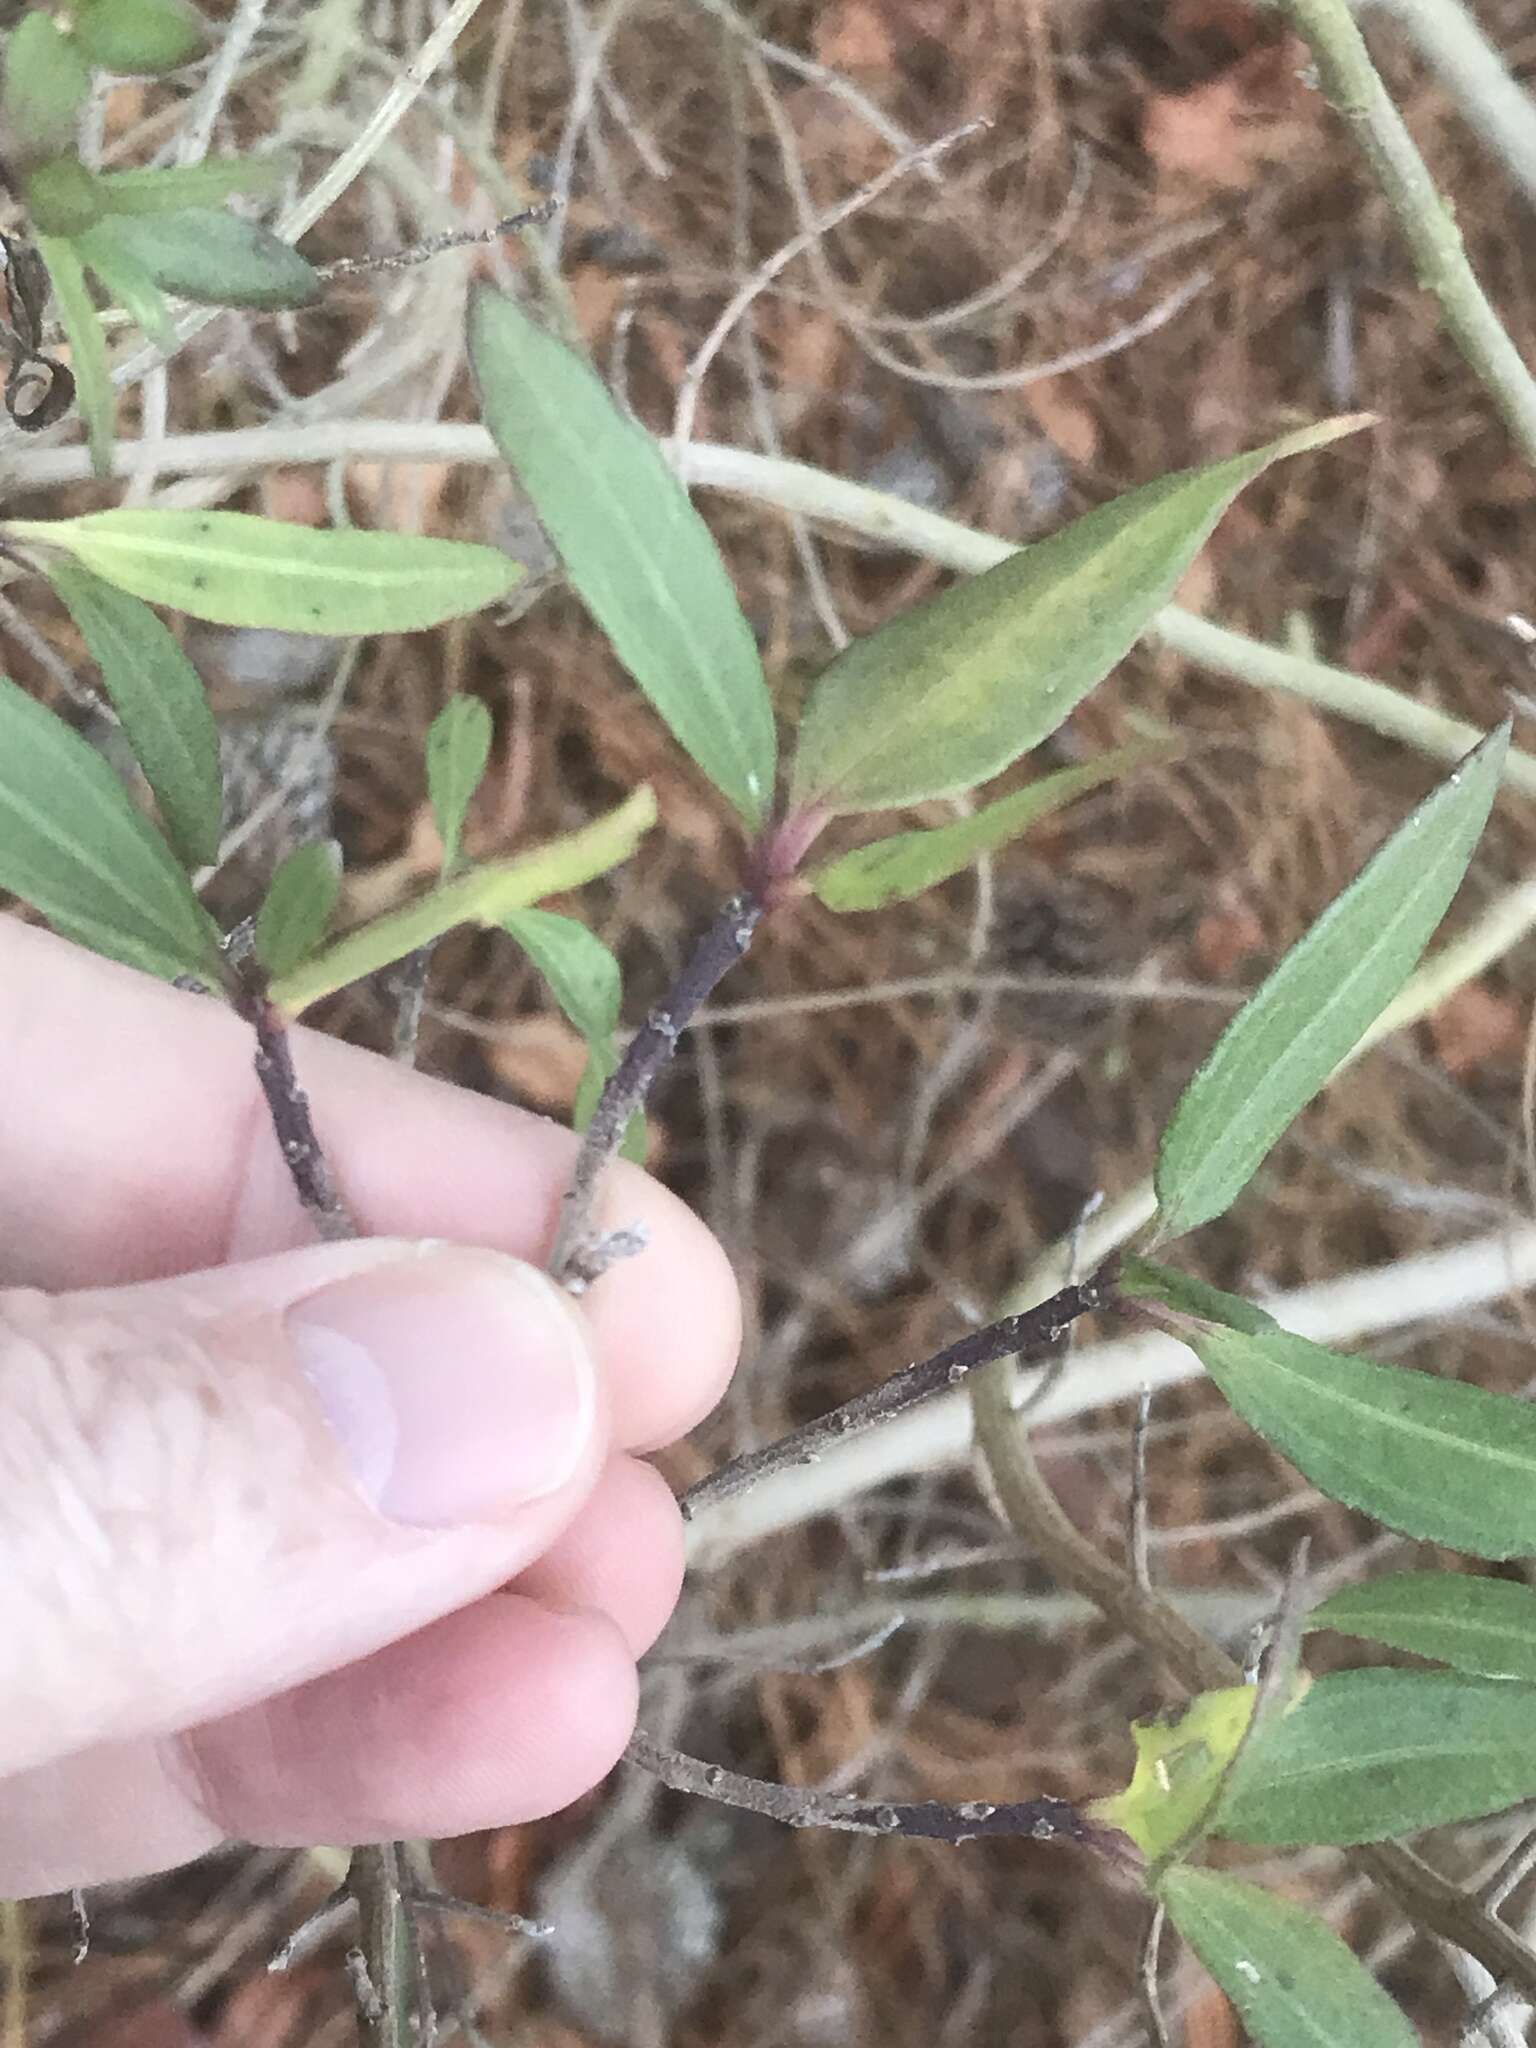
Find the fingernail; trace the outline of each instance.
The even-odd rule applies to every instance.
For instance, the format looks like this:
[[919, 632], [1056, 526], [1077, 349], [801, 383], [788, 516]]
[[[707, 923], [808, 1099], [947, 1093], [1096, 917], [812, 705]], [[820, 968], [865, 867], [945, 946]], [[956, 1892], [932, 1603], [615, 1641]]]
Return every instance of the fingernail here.
[[404, 1523], [435, 1527], [489, 1518], [555, 1491], [575, 1475], [595, 1426], [595, 1369], [581, 1324], [547, 1275], [495, 1253], [453, 1249], [331, 1284], [290, 1307], [284, 1318], [296, 1360], [313, 1389], [362, 1490], [383, 1515]]

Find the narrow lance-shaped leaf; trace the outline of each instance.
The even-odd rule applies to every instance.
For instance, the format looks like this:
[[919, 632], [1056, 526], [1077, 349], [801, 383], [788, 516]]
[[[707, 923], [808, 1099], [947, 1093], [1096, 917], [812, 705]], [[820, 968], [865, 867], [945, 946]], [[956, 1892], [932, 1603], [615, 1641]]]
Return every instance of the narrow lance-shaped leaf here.
[[188, 0], [74, 0], [74, 37], [90, 63], [115, 74], [161, 74], [189, 63], [204, 52], [207, 42], [207, 27]]
[[[589, 1058], [574, 1100], [572, 1122], [577, 1131], [586, 1128], [605, 1083], [620, 1063], [615, 1037], [620, 1014], [622, 989], [619, 963], [597, 936], [575, 920], [540, 910], [519, 911], [503, 921], [506, 929], [525, 950], [549, 986], [562, 1012], [588, 1043]], [[631, 1118], [621, 1145], [622, 1157], [644, 1158], [645, 1125], [642, 1113]]]
[[218, 933], [165, 843], [140, 814], [104, 758], [65, 723], [8, 679], [0, 678], [0, 886], [36, 908], [61, 931], [100, 953], [170, 979], [186, 973], [216, 982], [219, 978]]
[[1240, 1758], [1212, 1831], [1236, 1840], [1272, 1846], [1312, 1844], [1345, 1846], [1390, 1838], [1497, 1812], [1536, 1795], [1536, 1688], [1450, 1673], [1381, 1669], [1340, 1672], [1317, 1679], [1294, 1707], [1265, 1724]]
[[481, 700], [463, 694], [454, 696], [431, 723], [426, 744], [426, 768], [429, 796], [443, 848], [443, 867], [446, 873], [457, 865], [463, 827], [468, 808], [485, 773], [493, 737], [493, 724], [490, 712]]
[[78, 626], [122, 722], [126, 739], [153, 792], [173, 848], [190, 868], [213, 863], [218, 857], [222, 816], [222, 783], [217, 730], [202, 680], [164, 623], [146, 606], [70, 560], [52, 562], [49, 578]]
[[488, 928], [504, 924], [509, 915], [585, 883], [626, 859], [657, 817], [654, 793], [642, 785], [621, 805], [581, 829], [531, 849], [516, 858], [477, 867], [439, 885], [423, 898], [348, 934], [272, 986], [271, 996], [281, 1009], [294, 1016], [336, 990], [392, 964], [460, 924], [473, 923]]
[[161, 288], [197, 303], [269, 310], [310, 305], [324, 288], [318, 273], [299, 252], [260, 223], [216, 208], [189, 208], [144, 214], [120, 213], [110, 217], [114, 235]]
[[295, 160], [290, 154], [275, 152], [258, 156], [210, 157], [193, 164], [98, 173], [98, 189], [106, 212], [145, 215], [214, 205], [239, 194], [262, 195], [278, 192], [293, 172]]
[[847, 813], [888, 808], [965, 790], [991, 777], [1051, 733], [1127, 653], [1163, 605], [1238, 490], [1281, 457], [1321, 446], [1363, 422], [1343, 419], [1316, 426], [1208, 468], [1167, 476], [1117, 499], [851, 645], [814, 684], [802, 723], [792, 777], [792, 802]]
[[47, 267], [64, 331], [70, 345], [70, 364], [80, 414], [86, 426], [93, 467], [100, 477], [110, 473], [115, 424], [115, 395], [111, 381], [105, 332], [90, 294], [81, 260], [68, 242], [39, 233], [36, 246]]
[[1380, 1364], [1330, 1349], [1282, 1329], [1254, 1305], [1177, 1275], [1133, 1261], [1121, 1280], [1125, 1293], [1163, 1299], [1179, 1310], [1223, 1326], [1179, 1332], [1234, 1409], [1326, 1494], [1408, 1535], [1493, 1560], [1536, 1553], [1536, 1404], [1425, 1372]]
[[1090, 790], [1140, 764], [1162, 749], [1132, 746], [1103, 756], [1096, 761], [1052, 773], [952, 824], [931, 829], [896, 834], [838, 857], [809, 876], [810, 888], [829, 909], [838, 912], [874, 910], [914, 896], [958, 874], [984, 854], [996, 850], [1029, 829], [1038, 820]]
[[1239, 1879], [1185, 1865], [1167, 1871], [1157, 1891], [1172, 1923], [1225, 1992], [1258, 2048], [1391, 2048], [1418, 2048], [1418, 2038], [1403, 2014], [1360, 1961], [1325, 1923], [1303, 1908]]
[[7, 137], [7, 156], [20, 168], [71, 152], [74, 147], [79, 114], [90, 91], [89, 69], [71, 40], [48, 15], [31, 9], [5, 39], [3, 84], [0, 88], [0, 120]]
[[1427, 801], [1420, 805], [1284, 958], [1228, 1026], [1185, 1090], [1163, 1135], [1155, 1175], [1162, 1237], [1177, 1236], [1225, 1212], [1276, 1142], [1407, 981], [1461, 883], [1497, 791], [1510, 732], [1507, 721], [1479, 745]]
[[1328, 1629], [1393, 1646], [1483, 1677], [1536, 1682], [1536, 1590], [1517, 1582], [1448, 1571], [1415, 1571], [1389, 1575], [1339, 1590], [1311, 1612], [1306, 1620], [1309, 1630]]
[[346, 636], [422, 630], [491, 604], [509, 593], [522, 571], [499, 549], [435, 538], [351, 529], [318, 529], [234, 512], [147, 508], [107, 511], [61, 521], [13, 520], [0, 527], [11, 538], [63, 550], [121, 590], [214, 623]]
[[514, 912], [503, 920], [504, 927], [528, 954], [568, 1019], [589, 1043], [610, 1041], [619, 1021], [621, 994], [620, 968], [611, 951], [595, 934], [574, 919], [545, 911], [528, 909]]
[[255, 955], [262, 966], [273, 978], [293, 973], [314, 951], [326, 934], [338, 898], [343, 870], [339, 843], [329, 839], [297, 847], [284, 859], [274, 875], [257, 916], [254, 937]]
[[74, 239], [74, 247], [104, 288], [141, 328], [149, 339], [168, 356], [175, 350], [177, 338], [169, 304], [146, 269], [126, 246], [121, 245], [111, 220], [101, 220]]
[[776, 748], [774, 722], [760, 657], [713, 538], [651, 436], [622, 412], [589, 366], [503, 295], [483, 288], [471, 303], [470, 356], [480, 388], [485, 424], [531, 498], [577, 591], [623, 663], [679, 742], [752, 827], [760, 824], [773, 797]]

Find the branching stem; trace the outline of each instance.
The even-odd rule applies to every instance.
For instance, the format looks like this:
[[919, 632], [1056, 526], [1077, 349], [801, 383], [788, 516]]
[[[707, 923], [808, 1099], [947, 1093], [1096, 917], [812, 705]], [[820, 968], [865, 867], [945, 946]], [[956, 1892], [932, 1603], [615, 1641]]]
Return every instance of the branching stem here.
[[1041, 1841], [1073, 1841], [1123, 1865], [1140, 1865], [1136, 1849], [1120, 1831], [1093, 1822], [1070, 1802], [1047, 1796], [1016, 1802], [887, 1802], [788, 1786], [730, 1771], [660, 1744], [643, 1730], [637, 1730], [626, 1752], [627, 1760], [651, 1773], [670, 1788], [754, 1813], [794, 1828], [817, 1828], [879, 1836], [933, 1839], [957, 1845], [982, 1837], [1022, 1836]]
[[550, 1264], [553, 1277], [572, 1292], [581, 1293], [612, 1260], [605, 1258], [603, 1241], [592, 1225], [593, 1212], [603, 1175], [616, 1156], [632, 1117], [644, 1106], [654, 1082], [672, 1059], [680, 1035], [725, 975], [744, 955], [766, 910], [761, 897], [745, 891], [730, 899], [706, 928], [662, 1002], [651, 1011], [604, 1088], [584, 1137], [562, 1206], [560, 1224]]
[[[1099, 1552], [1071, 1522], [1045, 1480], [1011, 1401], [1011, 1366], [1005, 1361], [970, 1382], [977, 1440], [991, 1482], [1010, 1526], [1066, 1585], [1082, 1593], [1147, 1651], [1161, 1660], [1183, 1686], [1197, 1693], [1241, 1684], [1242, 1668], [1169, 1603], [1140, 1589], [1132, 1576]], [[1529, 2000], [1536, 1985], [1536, 1954], [1475, 1898], [1438, 1873], [1400, 1843], [1381, 1843], [1349, 1850], [1350, 1860], [1393, 1898], [1411, 1921], [1477, 1958], [1498, 1985], [1513, 1987]]]
[[1112, 1258], [1085, 1282], [1068, 1286], [1040, 1304], [969, 1333], [927, 1359], [905, 1367], [875, 1387], [761, 1449], [736, 1457], [688, 1490], [681, 1503], [685, 1518], [716, 1506], [786, 1468], [816, 1463], [831, 1447], [859, 1431], [888, 1420], [923, 1401], [954, 1388], [974, 1372], [1001, 1359], [1019, 1358], [1036, 1365], [1049, 1359], [1077, 1318], [1107, 1306], [1115, 1262]]

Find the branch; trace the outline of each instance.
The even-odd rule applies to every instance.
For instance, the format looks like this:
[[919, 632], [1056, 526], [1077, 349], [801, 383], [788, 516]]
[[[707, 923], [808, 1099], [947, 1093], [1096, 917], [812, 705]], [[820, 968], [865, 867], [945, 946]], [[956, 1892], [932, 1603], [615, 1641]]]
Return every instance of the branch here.
[[1088, 1281], [1064, 1288], [1043, 1303], [972, 1332], [927, 1359], [900, 1370], [874, 1388], [759, 1450], [739, 1455], [688, 1490], [680, 1501], [685, 1520], [712, 1509], [771, 1476], [795, 1467], [817, 1463], [832, 1446], [873, 1425], [889, 1421], [923, 1401], [955, 1388], [973, 1372], [1002, 1359], [1022, 1357], [1032, 1364], [1047, 1361], [1078, 1317], [1105, 1307], [1116, 1261], [1112, 1256]]
[[236, 1008], [255, 1030], [257, 1049], [254, 1063], [280, 1150], [300, 1200], [323, 1240], [338, 1241], [358, 1236], [357, 1229], [335, 1187], [313, 1123], [308, 1099], [296, 1076], [285, 1018], [265, 994], [242, 984], [235, 993]]
[[746, 891], [728, 900], [703, 933], [675, 982], [630, 1042], [616, 1070], [605, 1085], [584, 1137], [562, 1206], [560, 1224], [550, 1263], [551, 1275], [572, 1293], [582, 1293], [612, 1261], [616, 1249], [593, 1228], [592, 1215], [602, 1178], [616, 1156], [632, 1117], [644, 1106], [652, 1086], [673, 1056], [679, 1036], [725, 975], [745, 954], [767, 907], [760, 897]]
[[[1167, 1602], [1140, 1589], [1130, 1575], [1101, 1554], [1070, 1521], [1046, 1483], [1012, 1404], [1010, 1366], [1002, 1364], [971, 1382], [977, 1439], [990, 1480], [1009, 1523], [1066, 1585], [1087, 1595], [1100, 1610], [1170, 1669], [1182, 1685], [1197, 1693], [1242, 1684], [1242, 1668]], [[1513, 1986], [1529, 1999], [1536, 1990], [1536, 1954], [1477, 1901], [1400, 1844], [1384, 1843], [1348, 1850], [1350, 1860], [1392, 1896], [1411, 1921], [1476, 1957], [1498, 1984]]]
[[1418, 280], [1438, 300], [1448, 330], [1528, 460], [1536, 462], [1536, 381], [1489, 301], [1465, 253], [1461, 235], [1401, 117], [1382, 84], [1346, 0], [1280, 0], [1285, 13], [1308, 44], [1326, 94], [1352, 130], [1412, 252]]
[[1123, 1866], [1140, 1867], [1141, 1856], [1122, 1832], [1093, 1822], [1071, 1803], [1048, 1795], [1020, 1802], [883, 1802], [798, 1788], [733, 1772], [657, 1743], [644, 1729], [635, 1730], [625, 1757], [672, 1789], [709, 1799], [796, 1828], [812, 1827], [866, 1835], [931, 1839], [958, 1845], [983, 1837], [1022, 1836], [1039, 1841], [1073, 1841]]

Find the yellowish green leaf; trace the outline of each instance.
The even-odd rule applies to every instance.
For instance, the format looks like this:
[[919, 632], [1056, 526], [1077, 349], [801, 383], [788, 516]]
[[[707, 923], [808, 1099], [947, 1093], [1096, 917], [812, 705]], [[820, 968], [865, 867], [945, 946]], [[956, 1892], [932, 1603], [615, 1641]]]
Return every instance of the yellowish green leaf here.
[[215, 623], [343, 636], [422, 630], [494, 603], [510, 591], [522, 571], [506, 554], [489, 547], [421, 536], [353, 529], [317, 529], [234, 512], [146, 508], [108, 511], [60, 521], [12, 520], [0, 529], [14, 539], [62, 550], [120, 589]]
[[1169, 475], [1100, 507], [1045, 541], [1037, 542], [852, 645], [823, 672], [809, 694], [792, 775], [793, 804], [856, 813], [960, 793], [990, 778], [1050, 734], [1127, 653], [1161, 607], [1238, 491], [1277, 459], [1324, 445], [1363, 423], [1352, 419], [1325, 422], [1208, 468]]

